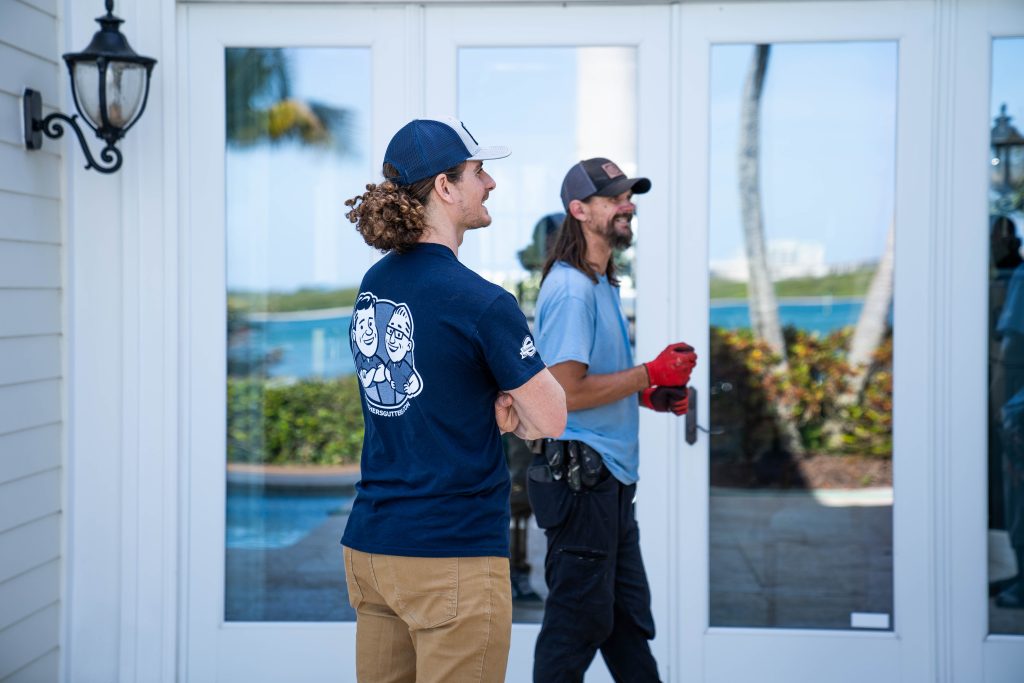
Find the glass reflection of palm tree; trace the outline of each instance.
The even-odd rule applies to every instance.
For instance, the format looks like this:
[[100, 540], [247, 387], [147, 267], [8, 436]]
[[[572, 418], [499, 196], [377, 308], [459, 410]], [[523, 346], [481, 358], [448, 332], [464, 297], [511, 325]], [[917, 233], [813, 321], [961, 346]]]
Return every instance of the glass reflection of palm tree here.
[[227, 48], [226, 53], [226, 130], [229, 145], [243, 147], [261, 144], [291, 141], [306, 145], [325, 146], [344, 156], [352, 151], [351, 131], [353, 115], [351, 111], [313, 100], [298, 99], [293, 94], [291, 69], [287, 50], [279, 48]]

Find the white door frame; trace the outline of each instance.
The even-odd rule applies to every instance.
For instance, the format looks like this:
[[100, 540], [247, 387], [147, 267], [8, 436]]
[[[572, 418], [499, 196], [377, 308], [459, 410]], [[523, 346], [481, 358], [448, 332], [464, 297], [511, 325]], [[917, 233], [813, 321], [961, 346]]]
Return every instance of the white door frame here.
[[[670, 623], [669, 639], [677, 643], [669, 666], [675, 681], [783, 681], [816, 680], [835, 682], [932, 680], [931, 592], [929, 586], [932, 524], [930, 483], [935, 467], [928, 455], [930, 411], [921, 397], [933, 395], [935, 385], [928, 354], [921, 352], [920, 341], [934, 326], [935, 293], [920, 283], [932, 281], [932, 263], [929, 257], [931, 189], [926, 169], [932, 168], [931, 130], [932, 75], [931, 2], [874, 2], [725, 4], [681, 6], [678, 15], [680, 77], [677, 93], [679, 139], [678, 200], [671, 213], [682, 217], [683, 240], [676, 245], [680, 277], [674, 291], [679, 292], [675, 307], [688, 306], [679, 330], [708, 349], [708, 310], [693, 303], [708, 301], [709, 58], [712, 44], [888, 40], [899, 41], [897, 132], [894, 391], [894, 631], [864, 632], [709, 627], [709, 499], [708, 438], [701, 436], [694, 448], [681, 447], [675, 471], [669, 470], [679, 492], [668, 521], [680, 588], [669, 602], [677, 608]], [[699, 364], [693, 383], [708, 396], [708, 364]], [[698, 424], [708, 424], [709, 406], [706, 400], [699, 403]], [[673, 443], [682, 443], [681, 427]]]
[[291, 47], [370, 47], [372, 56], [371, 166], [380, 169], [389, 136], [408, 120], [410, 107], [405, 88], [378, 87], [408, 69], [405, 59], [409, 29], [403, 7], [247, 6], [180, 6], [179, 11], [184, 56], [179, 91], [188, 94], [182, 125], [181, 165], [183, 268], [182, 281], [183, 451], [183, 557], [180, 673], [182, 680], [307, 681], [318, 682], [354, 671], [355, 651], [354, 623], [225, 623], [224, 616], [226, 448], [226, 281], [224, 81], [225, 46]]
[[947, 377], [941, 406], [944, 428], [936, 441], [947, 444], [944, 460], [949, 463], [949, 473], [935, 481], [935, 495], [950, 502], [937, 509], [938, 524], [948, 532], [938, 541], [939, 562], [948, 568], [938, 579], [939, 596], [952, 631], [949, 652], [942, 664], [953, 680], [977, 680], [986, 683], [1018, 682], [1024, 670], [1024, 636], [989, 635], [988, 600], [987, 496], [988, 324], [986, 302], [989, 296], [988, 179], [991, 120], [990, 109], [992, 42], [997, 37], [1024, 37], [1024, 6], [1013, 0], [981, 0], [961, 6], [946, 42], [946, 50], [956, 55], [956, 62], [943, 65], [949, 90], [941, 100], [940, 119], [949, 135], [936, 141], [947, 157], [946, 172], [936, 179], [938, 193], [949, 198], [937, 215], [937, 232], [945, 237], [939, 255], [950, 273], [944, 327], [950, 334], [947, 357], [963, 359]]
[[[654, 189], [641, 199], [643, 223], [636, 250], [638, 277], [636, 344], [638, 358], [653, 357], [668, 338], [672, 323], [663, 315], [669, 301], [665, 281], [669, 266], [667, 244], [671, 223], [667, 212], [671, 194], [670, 161], [666, 133], [671, 130], [668, 86], [672, 67], [670, 57], [670, 10], [667, 6], [470, 7], [428, 7], [426, 11], [425, 62], [431, 64], [424, 79], [426, 112], [452, 112], [456, 110], [458, 49], [462, 47], [632, 47], [637, 49], [637, 173], [652, 178]], [[667, 559], [666, 548], [657, 531], [647, 529], [647, 517], [658, 518], [663, 513], [650, 502], [663, 496], [651, 492], [665, 483], [659, 475], [662, 463], [642, 460], [641, 476], [646, 475], [638, 505], [644, 561], [660, 565]], [[514, 623], [508, 673], [508, 681], [531, 680], [534, 644], [540, 624]], [[642, 452], [668, 452], [668, 420], [641, 421]], [[587, 673], [587, 681], [612, 681], [599, 655]], [[656, 602], [666, 592], [667, 574], [660, 572], [650, 574]], [[669, 646], [663, 638], [654, 645], [659, 663], [667, 661]], [[558, 187], [549, 188], [554, 196]]]

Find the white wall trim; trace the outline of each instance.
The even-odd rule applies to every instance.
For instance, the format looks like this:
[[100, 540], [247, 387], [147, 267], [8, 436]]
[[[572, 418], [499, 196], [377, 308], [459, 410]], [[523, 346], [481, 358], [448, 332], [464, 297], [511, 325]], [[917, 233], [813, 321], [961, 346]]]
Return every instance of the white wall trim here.
[[[125, 159], [122, 168], [111, 176], [85, 170], [76, 139], [63, 140], [67, 154], [67, 369], [66, 593], [63, 632], [62, 680], [175, 680], [177, 639], [177, 490], [178, 374], [176, 122], [175, 1], [119, 1], [115, 12], [126, 21], [122, 29], [136, 51], [158, 59], [144, 116], [119, 145]], [[77, 51], [90, 41], [101, 6], [64, 0], [61, 6], [68, 21], [61, 50]], [[96, 149], [94, 135], [85, 136]]]

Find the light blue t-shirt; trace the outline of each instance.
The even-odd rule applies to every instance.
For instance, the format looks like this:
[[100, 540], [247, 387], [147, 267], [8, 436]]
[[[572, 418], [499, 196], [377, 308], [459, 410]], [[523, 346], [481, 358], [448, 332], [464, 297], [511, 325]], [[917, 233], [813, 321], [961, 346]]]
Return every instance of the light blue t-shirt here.
[[[634, 366], [628, 335], [627, 323], [621, 307], [618, 287], [611, 286], [604, 275], [596, 285], [583, 273], [563, 262], [557, 262], [544, 280], [538, 297], [535, 322], [537, 347], [549, 367], [568, 360], [587, 364], [589, 374], [609, 374], [627, 369]], [[560, 439], [583, 441], [599, 452], [612, 475], [626, 486], [638, 480], [638, 431], [639, 415], [637, 397], [632, 395], [613, 403], [568, 413], [567, 427]]]

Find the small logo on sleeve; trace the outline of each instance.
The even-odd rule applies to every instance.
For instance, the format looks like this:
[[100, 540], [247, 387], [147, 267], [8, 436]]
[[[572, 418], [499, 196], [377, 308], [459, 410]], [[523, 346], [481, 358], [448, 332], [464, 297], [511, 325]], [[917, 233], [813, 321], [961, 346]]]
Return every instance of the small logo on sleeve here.
[[529, 335], [524, 338], [520, 351], [521, 359], [524, 359], [535, 356], [537, 352], [534, 342]]

